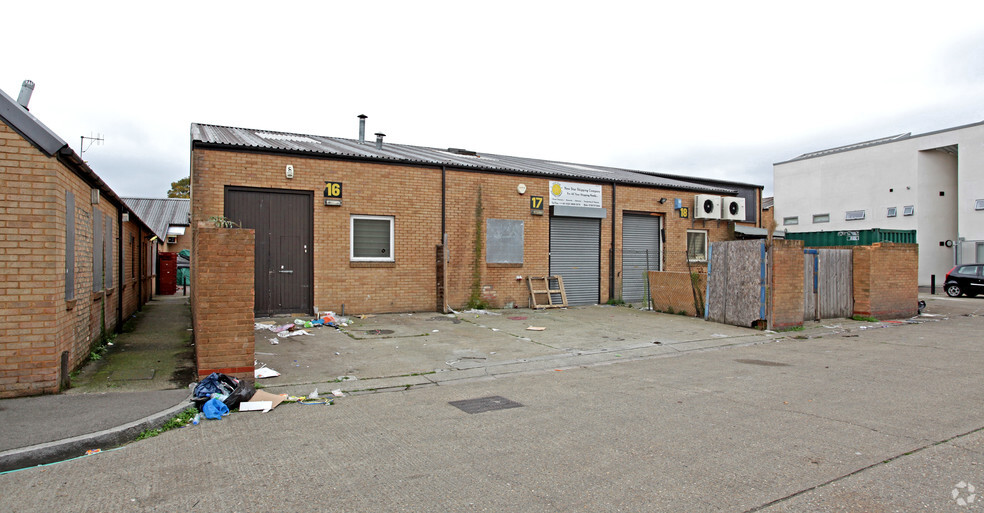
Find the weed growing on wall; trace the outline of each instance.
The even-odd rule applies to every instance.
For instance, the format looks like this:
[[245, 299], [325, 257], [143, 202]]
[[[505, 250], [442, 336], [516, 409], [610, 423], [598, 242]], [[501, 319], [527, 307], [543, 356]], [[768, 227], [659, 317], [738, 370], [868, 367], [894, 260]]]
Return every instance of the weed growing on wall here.
[[483, 245], [483, 226], [484, 212], [482, 200], [482, 187], [479, 185], [475, 214], [475, 229], [473, 273], [470, 297], [467, 306], [471, 309], [484, 309], [488, 307], [488, 303], [481, 298], [481, 265]]

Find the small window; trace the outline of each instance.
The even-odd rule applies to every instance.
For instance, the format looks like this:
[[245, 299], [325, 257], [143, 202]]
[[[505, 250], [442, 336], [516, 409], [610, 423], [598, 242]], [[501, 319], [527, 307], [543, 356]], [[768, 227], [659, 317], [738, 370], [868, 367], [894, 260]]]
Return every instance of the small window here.
[[975, 210], [984, 210], [984, 199], [977, 199], [975, 202]]
[[813, 223], [827, 223], [831, 220], [829, 214], [816, 214], [814, 215], [813, 216]]
[[522, 264], [524, 253], [524, 222], [520, 220], [488, 219], [486, 233], [486, 262], [501, 264]]
[[854, 210], [852, 211], [847, 211], [846, 213], [845, 220], [861, 220], [865, 219], [865, 210]]
[[177, 236], [175, 235], [168, 235], [166, 241], [167, 239], [167, 244], [176, 244]]
[[75, 209], [75, 196], [71, 191], [66, 191], [66, 237], [65, 300], [73, 300], [75, 297], [75, 255], [76, 235], [75, 218], [76, 214]]
[[395, 261], [393, 253], [394, 239], [394, 216], [374, 216], [352, 215], [351, 220], [351, 230], [350, 257], [352, 261], [366, 261], [389, 262]]
[[887, 210], [887, 217], [896, 217], [897, 215], [897, 207], [888, 207]]
[[914, 214], [914, 206], [910, 205], [911, 206], [904, 206], [903, 209], [903, 216], [913, 216]]
[[784, 217], [783, 220], [783, 224], [788, 226], [791, 225], [798, 225], [798, 217], [793, 216], [795, 217]]
[[705, 262], [707, 259], [707, 232], [703, 231], [697, 231], [687, 230], [687, 253], [689, 261], [694, 261]]

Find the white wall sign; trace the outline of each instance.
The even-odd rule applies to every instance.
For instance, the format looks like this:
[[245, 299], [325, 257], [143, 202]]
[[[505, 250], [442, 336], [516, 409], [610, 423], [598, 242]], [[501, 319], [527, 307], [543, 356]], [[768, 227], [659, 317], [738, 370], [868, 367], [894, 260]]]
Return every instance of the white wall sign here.
[[564, 206], [598, 208], [602, 208], [602, 185], [600, 185], [550, 181], [550, 186], [549, 205], [554, 206]]

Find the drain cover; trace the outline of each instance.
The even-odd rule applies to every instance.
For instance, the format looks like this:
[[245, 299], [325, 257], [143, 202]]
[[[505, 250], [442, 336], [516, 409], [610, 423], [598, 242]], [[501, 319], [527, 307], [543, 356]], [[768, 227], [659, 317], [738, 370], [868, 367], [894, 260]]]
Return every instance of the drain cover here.
[[739, 363], [756, 365], [765, 366], [775, 366], [779, 367], [784, 366], [790, 366], [790, 364], [785, 363], [762, 360], [752, 359], [736, 359], [735, 361]]
[[499, 396], [491, 396], [489, 397], [449, 402], [449, 404], [469, 414], [473, 414], [512, 408], [522, 407], [524, 405]]
[[395, 333], [393, 330], [383, 329], [372, 329], [368, 330], [360, 330], [368, 335], [387, 335]]

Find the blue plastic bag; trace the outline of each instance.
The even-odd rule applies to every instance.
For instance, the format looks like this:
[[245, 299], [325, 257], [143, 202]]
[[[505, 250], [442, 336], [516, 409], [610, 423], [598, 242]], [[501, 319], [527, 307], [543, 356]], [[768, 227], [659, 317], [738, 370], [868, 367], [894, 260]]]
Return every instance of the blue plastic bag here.
[[202, 412], [207, 419], [221, 419], [223, 415], [228, 415], [230, 411], [227, 405], [222, 401], [217, 398], [212, 398], [204, 404]]

